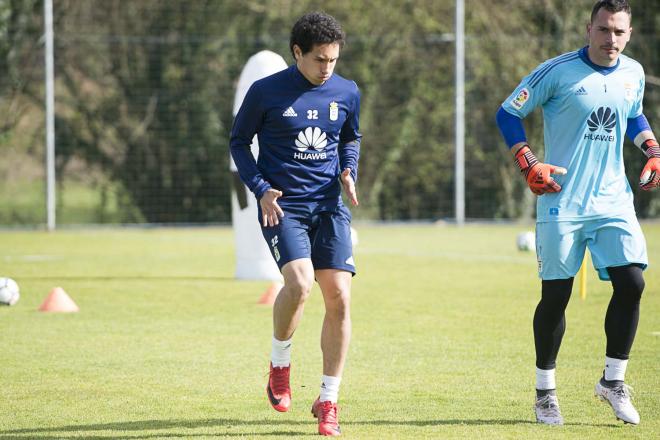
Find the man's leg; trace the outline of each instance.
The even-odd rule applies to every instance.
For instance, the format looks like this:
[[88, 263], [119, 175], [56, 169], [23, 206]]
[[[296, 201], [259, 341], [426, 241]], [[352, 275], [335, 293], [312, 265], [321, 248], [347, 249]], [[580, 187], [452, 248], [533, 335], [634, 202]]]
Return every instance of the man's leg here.
[[282, 271], [284, 279], [284, 286], [278, 295], [273, 307], [273, 319], [274, 337], [281, 341], [290, 339], [298, 325], [304, 309], [304, 303], [309, 296], [314, 280], [314, 272], [311, 259], [306, 258], [302, 258], [288, 262], [283, 266]]
[[620, 216], [603, 219], [595, 223], [595, 232], [593, 241], [589, 245], [594, 263], [599, 272], [599, 277], [604, 280], [611, 279], [613, 291], [605, 319], [605, 331], [607, 340], [604, 375], [595, 385], [595, 395], [610, 405], [613, 410], [615, 417], [627, 423], [636, 424], [640, 422], [639, 414], [632, 404], [629, 388], [624, 382], [628, 358], [636, 333], [639, 317], [640, 299], [645, 286], [642, 271], [648, 264], [645, 237], [633, 212]]
[[[635, 337], [639, 319], [640, 301], [645, 285], [641, 268], [635, 264], [619, 267], [611, 267], [607, 269], [613, 286], [613, 294], [608, 307], [605, 319], [605, 331], [607, 339], [606, 356], [614, 359], [627, 360]], [[605, 371], [605, 380], [624, 380], [625, 369], [619, 373], [614, 371]]]
[[281, 268], [284, 279], [284, 285], [277, 297], [273, 307], [273, 333], [270, 375], [267, 390], [270, 403], [277, 411], [284, 412], [289, 410], [291, 402], [291, 392], [289, 383], [290, 365], [291, 338], [299, 323], [304, 309], [304, 303], [310, 294], [314, 278], [313, 264], [309, 258], [300, 258], [287, 263]]
[[574, 276], [578, 271], [583, 260], [588, 237], [585, 233], [586, 222], [578, 221], [537, 222], [536, 229], [537, 236], [536, 247], [539, 275], [542, 280], [542, 296], [535, 313], [533, 322], [536, 353], [536, 397], [535, 408], [536, 418], [539, 423], [558, 425], [563, 423], [556, 393], [555, 372], [556, 360], [566, 326], [565, 311], [571, 295]]
[[628, 388], [624, 383], [626, 369], [630, 351], [634, 340], [639, 319], [639, 312], [641, 296], [645, 286], [642, 274], [642, 268], [636, 265], [628, 265], [619, 267], [608, 267], [607, 271], [613, 284], [613, 294], [609, 304], [605, 319], [605, 330], [607, 341], [605, 367], [601, 380], [596, 384], [595, 391], [596, 395], [609, 403], [615, 412], [616, 417], [628, 423], [638, 424], [640, 418], [630, 399]]
[[558, 280], [542, 280], [542, 297], [535, 311], [533, 323], [536, 353], [536, 367], [545, 370], [550, 370], [556, 368], [556, 360], [566, 326], [565, 319], [565, 310], [567, 306], [572, 292], [573, 278]]
[[538, 422], [550, 424], [563, 424], [563, 419], [560, 413], [556, 392], [555, 374], [556, 360], [565, 330], [565, 311], [572, 291], [573, 277], [568, 279], [548, 280], [542, 280], [542, 297], [536, 309], [533, 322], [536, 353], [536, 390], [537, 398], [535, 408]]
[[316, 270], [316, 277], [322, 291], [325, 305], [325, 315], [323, 323], [321, 338], [321, 345], [323, 356], [323, 374], [319, 399], [313, 404], [312, 411], [313, 415], [319, 418], [319, 433], [326, 435], [339, 435], [340, 431], [338, 423], [337, 406], [339, 387], [351, 337], [350, 294], [352, 273], [347, 271], [334, 269]]
[[323, 354], [323, 375], [341, 377], [345, 362], [351, 336], [350, 297], [352, 274], [346, 271], [333, 269], [316, 270], [316, 276], [323, 295], [326, 310], [323, 325], [321, 339], [321, 346]]

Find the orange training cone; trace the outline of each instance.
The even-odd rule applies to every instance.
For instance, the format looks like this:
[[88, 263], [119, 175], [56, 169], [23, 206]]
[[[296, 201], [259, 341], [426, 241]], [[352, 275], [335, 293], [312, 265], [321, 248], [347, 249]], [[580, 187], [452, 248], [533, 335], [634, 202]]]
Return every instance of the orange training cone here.
[[54, 287], [39, 308], [38, 311], [47, 312], [78, 312], [79, 308], [66, 292], [60, 287]]
[[258, 304], [273, 305], [277, 296], [283, 285], [281, 282], [273, 282], [266, 290], [259, 299]]

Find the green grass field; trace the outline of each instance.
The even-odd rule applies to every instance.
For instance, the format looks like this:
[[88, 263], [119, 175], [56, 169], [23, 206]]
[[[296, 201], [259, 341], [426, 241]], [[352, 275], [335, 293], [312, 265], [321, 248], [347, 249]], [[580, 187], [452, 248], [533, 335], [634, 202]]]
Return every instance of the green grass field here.
[[[321, 364], [319, 341], [323, 306], [317, 286], [307, 305], [303, 321], [294, 338], [292, 379], [293, 409], [284, 415], [270, 409], [265, 392], [271, 333], [271, 308], [255, 304], [268, 283], [233, 280], [234, 241], [230, 228], [191, 229], [103, 229], [59, 232], [1, 231], [0, 275], [16, 278], [23, 295], [17, 306], [0, 308], [0, 439], [168, 439], [316, 437], [316, 425], [308, 410], [318, 392]], [[531, 226], [471, 225], [460, 229], [452, 226], [357, 226], [361, 240], [355, 251], [359, 274], [354, 280], [352, 316], [354, 333], [340, 396], [341, 420], [345, 438], [419, 438], [604, 439], [660, 438], [660, 223], [644, 224], [652, 267], [648, 270], [640, 324], [627, 375], [643, 422], [637, 428], [616, 422], [610, 408], [593, 398], [593, 387], [603, 368], [604, 344], [603, 319], [611, 289], [590, 270], [587, 300], [581, 302], [576, 288], [567, 312], [568, 326], [558, 365], [558, 391], [566, 424], [562, 427], [539, 426], [533, 422], [534, 354], [531, 320], [540, 290], [534, 255], [515, 249], [515, 234]], [[54, 286], [62, 286], [82, 309], [78, 314], [43, 314], [35, 310]]]

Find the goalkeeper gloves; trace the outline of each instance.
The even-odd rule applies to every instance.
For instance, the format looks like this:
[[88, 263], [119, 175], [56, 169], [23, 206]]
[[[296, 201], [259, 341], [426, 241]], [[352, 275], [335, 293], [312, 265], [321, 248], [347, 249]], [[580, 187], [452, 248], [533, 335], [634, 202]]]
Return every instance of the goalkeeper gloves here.
[[660, 186], [660, 147], [656, 139], [648, 139], [642, 143], [641, 148], [645, 155], [649, 158], [640, 176], [640, 182], [639, 184], [641, 189], [648, 191]]
[[514, 161], [518, 166], [523, 174], [530, 189], [535, 195], [542, 195], [546, 193], [553, 193], [561, 191], [561, 187], [551, 176], [551, 174], [557, 174], [562, 175], [566, 174], [566, 169], [552, 165], [539, 162], [531, 150], [528, 144], [525, 144], [516, 152]]

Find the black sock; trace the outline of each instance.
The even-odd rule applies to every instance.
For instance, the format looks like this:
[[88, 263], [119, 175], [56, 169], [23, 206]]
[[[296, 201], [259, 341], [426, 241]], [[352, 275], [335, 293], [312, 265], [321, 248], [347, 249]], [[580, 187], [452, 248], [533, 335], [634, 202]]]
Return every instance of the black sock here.
[[625, 381], [617, 380], [606, 380], [603, 375], [600, 380], [601, 385], [602, 385], [608, 388], [617, 388], [623, 386], [624, 382]]
[[541, 390], [537, 389], [536, 390], [536, 395], [537, 399], [541, 398], [547, 395], [551, 395], [556, 396], [556, 389]]

